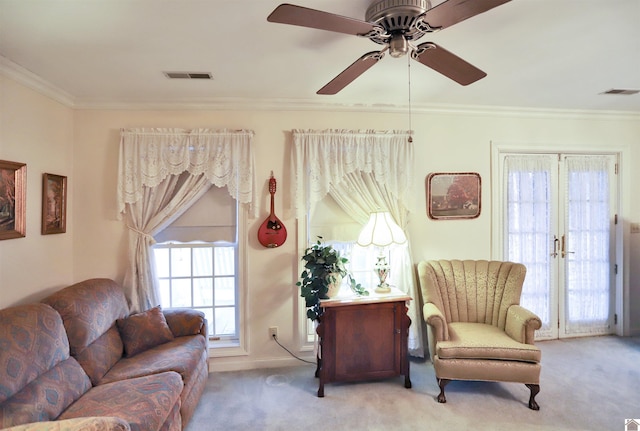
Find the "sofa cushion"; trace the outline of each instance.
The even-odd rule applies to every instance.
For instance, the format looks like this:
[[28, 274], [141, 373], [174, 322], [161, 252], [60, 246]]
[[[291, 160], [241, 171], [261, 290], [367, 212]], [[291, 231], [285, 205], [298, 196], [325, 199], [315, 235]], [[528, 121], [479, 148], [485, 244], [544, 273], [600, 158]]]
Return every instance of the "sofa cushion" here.
[[123, 420], [116, 417], [89, 417], [87, 418], [80, 418], [56, 421], [52, 421], [32, 423], [8, 428], [4, 431], [129, 431], [131, 427]]
[[175, 337], [201, 334], [205, 335], [206, 330], [205, 325], [205, 316], [203, 312], [194, 309], [175, 308], [171, 309], [162, 310], [168, 325]]
[[181, 431], [186, 427], [182, 422], [181, 409], [180, 411], [179, 404], [181, 403], [176, 403], [173, 408], [169, 415], [162, 426], [159, 431]]
[[120, 319], [116, 320], [117, 326], [121, 336], [124, 347], [125, 356], [130, 357], [156, 346], [170, 341], [174, 338], [159, 305], [146, 311], [132, 315], [124, 319]]
[[517, 342], [510, 337], [502, 330], [490, 324], [458, 322], [449, 323], [449, 341], [439, 341], [436, 346], [436, 353], [440, 359], [481, 359], [512, 360], [528, 362], [539, 362], [541, 358], [541, 352], [536, 346]]
[[155, 431], [160, 430], [179, 403], [180, 395], [183, 388], [182, 378], [177, 373], [169, 372], [115, 382], [94, 387], [73, 404], [58, 418], [67, 419], [90, 416], [116, 416], [128, 422], [132, 431]]
[[38, 377], [69, 357], [69, 345], [62, 321], [58, 313], [46, 304], [29, 304], [0, 310], [0, 405]]
[[186, 380], [193, 375], [204, 354], [206, 359], [205, 339], [202, 335], [178, 337], [169, 342], [157, 346], [147, 350], [135, 356], [121, 359], [101, 380], [100, 384], [160, 373], [168, 371], [174, 371], [178, 373]]
[[32, 422], [54, 420], [70, 405], [78, 399], [92, 387], [87, 375], [74, 358], [68, 358], [34, 380], [13, 396], [0, 405], [0, 427], [19, 425]]
[[118, 330], [114, 321], [111, 328], [81, 352], [76, 355], [76, 358], [91, 380], [93, 385], [97, 385], [107, 371], [113, 367], [123, 356], [123, 344]]
[[41, 301], [51, 306], [61, 315], [68, 336], [71, 355], [76, 356], [105, 333], [113, 324], [116, 319], [125, 317], [129, 314], [129, 310], [123, 289], [114, 280], [99, 278], [95, 278], [80, 282], [54, 293]]

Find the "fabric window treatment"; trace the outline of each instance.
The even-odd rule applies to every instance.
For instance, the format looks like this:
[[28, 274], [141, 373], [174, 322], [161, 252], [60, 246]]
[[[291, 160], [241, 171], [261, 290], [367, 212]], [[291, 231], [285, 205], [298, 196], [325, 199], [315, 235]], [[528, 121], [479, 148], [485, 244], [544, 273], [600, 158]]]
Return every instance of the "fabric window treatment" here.
[[[310, 213], [315, 204], [328, 193], [343, 210], [362, 226], [367, 223], [370, 213], [381, 210], [388, 210], [402, 229], [406, 230], [411, 193], [411, 181], [413, 170], [413, 145], [408, 139], [409, 133], [394, 131], [389, 132], [329, 130], [324, 132], [295, 130], [294, 135], [294, 162], [298, 188], [295, 193], [298, 210], [306, 208]], [[413, 322], [421, 322], [409, 241], [404, 244], [392, 246], [391, 271], [389, 281], [414, 299], [408, 306], [408, 314]], [[409, 332], [409, 353], [413, 356], [424, 357], [422, 325], [411, 325]], [[351, 245], [350, 253], [356, 253], [362, 248]], [[340, 241], [355, 241], [355, 238], [331, 238]], [[304, 202], [304, 190], [308, 191], [308, 199]], [[307, 216], [305, 212], [298, 217]]]
[[507, 205], [505, 219], [507, 230], [506, 241], [507, 259], [525, 264], [527, 272], [521, 295], [521, 304], [534, 312], [541, 318], [542, 327], [538, 332], [545, 333], [550, 330], [551, 320], [549, 305], [551, 301], [552, 283], [549, 269], [552, 264], [550, 236], [552, 232], [551, 209], [551, 174], [558, 156], [545, 154], [540, 155], [510, 155], [505, 158], [504, 186], [507, 191]]
[[233, 198], [253, 209], [252, 214], [257, 215], [257, 208], [253, 205], [255, 188], [254, 165], [252, 150], [253, 131], [245, 130], [233, 131], [229, 130], [197, 129], [122, 129], [121, 138], [118, 177], [118, 214], [124, 214], [126, 203], [137, 203], [142, 197], [144, 187], [155, 187], [169, 175], [178, 175], [185, 171], [195, 175], [202, 174], [216, 187], [226, 187]]
[[412, 209], [412, 189], [413, 145], [407, 140], [410, 136], [409, 132], [364, 130], [362, 131], [330, 129], [324, 131], [302, 130], [293, 130], [294, 145], [293, 149], [294, 177], [292, 193], [296, 217], [302, 219], [311, 212], [313, 206], [328, 194], [331, 186], [342, 181], [345, 175], [358, 171], [375, 174], [376, 180], [379, 184], [386, 186], [393, 195], [408, 208]]
[[570, 155], [565, 158], [567, 175], [565, 199], [567, 218], [567, 246], [573, 250], [580, 250], [579, 260], [570, 253], [566, 260], [566, 273], [569, 280], [566, 296], [566, 301], [569, 305], [565, 332], [572, 334], [603, 334], [608, 332], [610, 299], [609, 284], [610, 273], [609, 250], [610, 245], [609, 184], [608, 174], [609, 170], [609, 159], [605, 156], [590, 156]]
[[153, 257], [150, 248], [155, 242], [153, 236], [172, 223], [202, 196], [211, 186], [226, 187], [231, 196], [249, 207], [254, 201], [255, 181], [252, 148], [253, 132], [243, 130], [237, 131], [202, 129], [189, 130], [177, 129], [123, 129], [121, 133], [117, 196], [119, 216], [124, 216], [129, 232], [129, 263], [123, 282], [132, 311], [142, 311], [159, 304], [158, 288]]
[[[505, 214], [507, 259], [525, 264], [527, 271], [520, 304], [538, 314], [542, 321], [542, 327], [537, 334], [545, 339], [554, 336], [552, 325], [559, 325], [552, 319], [555, 308], [560, 310], [559, 317], [564, 323], [563, 335], [603, 334], [609, 332], [610, 286], [610, 181], [609, 177], [612, 161], [610, 155], [560, 155], [550, 154], [507, 155], [504, 160], [504, 186], [507, 191], [507, 205]], [[561, 252], [557, 248], [554, 255], [554, 238], [566, 237], [567, 257], [554, 257]], [[562, 284], [555, 287], [552, 273], [556, 267], [562, 274]], [[556, 222], [554, 208], [557, 200], [562, 207], [562, 220]]]

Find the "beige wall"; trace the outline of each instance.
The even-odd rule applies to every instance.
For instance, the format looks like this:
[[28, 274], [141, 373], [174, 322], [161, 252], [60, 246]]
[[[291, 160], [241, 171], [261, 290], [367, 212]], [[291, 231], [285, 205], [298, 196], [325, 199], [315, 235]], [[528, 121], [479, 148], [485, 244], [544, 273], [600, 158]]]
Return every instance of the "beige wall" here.
[[[73, 152], [73, 110], [22, 86], [0, 75], [0, 159], [27, 164], [26, 237], [0, 241], [0, 308], [39, 299], [73, 281], [73, 256], [74, 218], [71, 209], [74, 201]], [[66, 234], [41, 235], [42, 174], [47, 173], [68, 176], [69, 209]]]
[[[17, 141], [5, 150], [7, 139], [2, 135], [0, 157], [26, 161], [48, 172], [56, 169], [69, 172], [72, 210], [70, 233], [59, 236], [71, 258], [54, 257], [64, 262], [64, 274], [57, 281], [34, 270], [15, 275], [15, 268], [50, 268], [54, 266], [32, 256], [34, 250], [43, 247], [50, 238], [39, 236], [39, 201], [31, 201], [29, 238], [0, 242], [1, 269], [0, 287], [3, 297], [8, 285], [21, 285], [11, 298], [0, 302], [4, 306], [41, 294], [39, 290], [90, 277], [110, 277], [122, 282], [126, 263], [126, 229], [116, 217], [115, 191], [120, 127], [244, 128], [255, 130], [256, 177], [260, 193], [260, 218], [249, 221], [248, 270], [248, 291], [249, 355], [241, 358], [215, 358], [213, 369], [245, 368], [283, 364], [292, 359], [268, 338], [267, 327], [279, 326], [279, 339], [288, 347], [296, 348], [294, 336], [296, 306], [297, 256], [296, 225], [290, 210], [290, 130], [296, 128], [407, 129], [407, 114], [376, 113], [289, 111], [205, 111], [78, 110], [74, 112], [10, 84], [24, 106], [22, 126], [11, 133], [21, 141], [33, 131], [31, 106], [35, 111], [43, 104], [50, 112], [65, 117], [66, 128], [48, 118], [37, 118], [36, 126], [46, 138], [44, 153], [35, 155], [30, 147], [23, 149]], [[602, 149], [610, 145], [625, 149], [623, 193], [627, 200], [621, 213], [625, 226], [627, 248], [636, 251], [631, 257], [627, 252], [625, 276], [629, 275], [633, 263], [640, 267], [640, 234], [629, 235], [628, 223], [640, 221], [640, 202], [630, 198], [637, 195], [640, 175], [633, 167], [640, 166], [640, 117], [536, 112], [475, 112], [459, 110], [455, 112], [414, 113], [412, 123], [415, 133], [415, 209], [410, 218], [409, 231], [415, 261], [430, 258], [491, 258], [491, 142], [534, 145], [540, 147]], [[433, 221], [426, 217], [425, 179], [430, 172], [474, 171], [482, 174], [483, 212], [477, 220]], [[288, 228], [290, 239], [279, 249], [266, 249], [258, 244], [256, 232], [269, 207], [267, 183], [271, 170], [277, 178], [276, 212]], [[640, 316], [640, 274], [635, 270], [630, 284], [630, 315]], [[59, 166], [48, 167], [51, 158], [69, 152]], [[634, 317], [631, 328], [640, 334], [640, 317]], [[46, 145], [56, 133], [60, 135], [54, 150]], [[4, 264], [6, 255], [23, 264]], [[13, 247], [21, 242], [25, 245], [14, 256]], [[73, 154], [73, 167], [69, 165], [68, 155]], [[3, 117], [9, 110], [3, 101]], [[68, 130], [72, 114], [73, 131]], [[30, 194], [39, 194], [39, 186]], [[66, 142], [72, 136], [73, 146]]]

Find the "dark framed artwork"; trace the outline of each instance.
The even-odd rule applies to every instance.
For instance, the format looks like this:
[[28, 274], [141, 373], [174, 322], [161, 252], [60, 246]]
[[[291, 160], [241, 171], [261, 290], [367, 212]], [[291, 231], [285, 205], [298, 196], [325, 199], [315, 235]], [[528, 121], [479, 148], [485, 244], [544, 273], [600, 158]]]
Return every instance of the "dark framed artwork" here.
[[0, 240], [24, 237], [26, 236], [26, 164], [0, 160]]
[[63, 176], [45, 173], [43, 177], [42, 208], [42, 229], [41, 233], [44, 235], [49, 234], [66, 233], [66, 227], [67, 186], [67, 177]]
[[465, 173], [432, 173], [428, 175], [426, 183], [427, 203], [428, 208], [427, 212], [430, 219], [471, 219], [479, 217], [481, 210], [481, 176], [477, 173], [463, 172]]

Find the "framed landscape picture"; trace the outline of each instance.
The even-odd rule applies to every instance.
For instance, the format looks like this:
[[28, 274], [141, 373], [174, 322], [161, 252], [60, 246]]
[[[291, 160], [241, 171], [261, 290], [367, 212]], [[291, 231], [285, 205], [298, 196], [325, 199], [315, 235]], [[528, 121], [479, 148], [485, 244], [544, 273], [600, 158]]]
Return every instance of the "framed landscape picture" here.
[[26, 164], [0, 160], [0, 240], [24, 237], [26, 234], [26, 213], [25, 209], [26, 197]]
[[42, 229], [41, 233], [44, 235], [49, 234], [66, 233], [67, 178], [68, 177], [45, 173], [43, 177], [42, 210]]
[[428, 175], [426, 187], [427, 193], [428, 218], [435, 219], [471, 219], [479, 217], [481, 209], [481, 179], [479, 173], [433, 173]]

